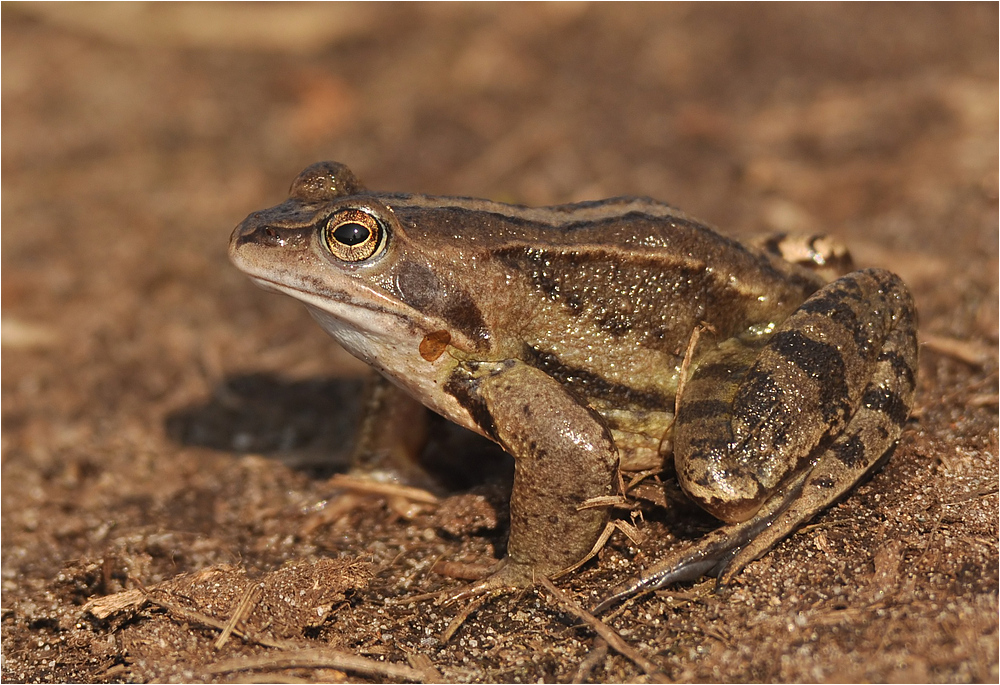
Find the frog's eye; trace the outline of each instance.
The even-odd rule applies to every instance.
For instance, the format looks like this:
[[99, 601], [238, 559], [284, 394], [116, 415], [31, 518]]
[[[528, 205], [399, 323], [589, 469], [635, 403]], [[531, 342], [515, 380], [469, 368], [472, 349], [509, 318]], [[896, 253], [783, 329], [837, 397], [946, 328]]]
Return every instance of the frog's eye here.
[[373, 215], [358, 209], [346, 209], [338, 212], [328, 219], [323, 230], [323, 241], [328, 250], [335, 256], [343, 261], [356, 262], [365, 260], [376, 254], [385, 243], [385, 231], [377, 219]]

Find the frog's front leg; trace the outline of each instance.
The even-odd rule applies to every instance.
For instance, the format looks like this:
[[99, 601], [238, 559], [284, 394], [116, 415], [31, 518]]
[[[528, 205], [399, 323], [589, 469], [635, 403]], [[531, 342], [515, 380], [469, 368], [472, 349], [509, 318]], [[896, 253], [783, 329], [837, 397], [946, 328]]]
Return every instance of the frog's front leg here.
[[674, 447], [678, 478], [685, 491], [708, 511], [728, 523], [690, 547], [660, 562], [637, 580], [619, 588], [602, 606], [639, 590], [657, 588], [673, 582], [714, 574], [724, 583], [822, 509], [833, 503], [868, 473], [880, 465], [903, 428], [913, 401], [917, 352], [915, 331], [916, 317], [910, 295], [898, 277], [882, 269], [853, 272], [816, 292], [776, 330], [761, 348], [731, 340], [702, 361], [689, 382], [678, 411]]
[[510, 504], [510, 529], [507, 556], [495, 573], [462, 595], [506, 587], [529, 587], [538, 575], [552, 575], [576, 563], [591, 550], [609, 518], [605, 509], [578, 509], [589, 498], [610, 495], [619, 455], [608, 428], [596, 413], [580, 403], [565, 387], [541, 371], [516, 360], [496, 362], [465, 362], [456, 369], [446, 387], [467, 409], [485, 433], [515, 458], [515, 475]]
[[[377, 372], [367, 379], [360, 422], [351, 455], [351, 474], [380, 481], [389, 481], [433, 491], [439, 486], [420, 464], [419, 458], [427, 440], [427, 408]], [[386, 430], [386, 426], [391, 426], [393, 430]]]

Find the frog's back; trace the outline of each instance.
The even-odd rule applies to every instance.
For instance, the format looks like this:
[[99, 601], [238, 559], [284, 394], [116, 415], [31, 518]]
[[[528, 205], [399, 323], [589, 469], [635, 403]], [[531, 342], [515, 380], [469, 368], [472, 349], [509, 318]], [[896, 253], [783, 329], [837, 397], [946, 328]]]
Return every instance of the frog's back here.
[[707, 323], [721, 340], [781, 320], [823, 282], [805, 270], [719, 234], [667, 204], [644, 198], [623, 197], [550, 207], [532, 208], [467, 198], [396, 195], [383, 197], [409, 234], [417, 234], [419, 244], [455, 254], [450, 280], [456, 284], [474, 284], [477, 306], [489, 316], [494, 356], [516, 356], [556, 377], [596, 404], [633, 409], [672, 406], [677, 370], [694, 327]]
[[[647, 198], [619, 197], [598, 201], [534, 208], [475, 199], [413, 195], [381, 195], [419, 244], [456, 255], [456, 267], [461, 268], [462, 255], [476, 255], [481, 275], [488, 275], [480, 265], [491, 262], [508, 279], [508, 289], [521, 289], [525, 305], [536, 308], [541, 301], [557, 305], [567, 316], [616, 338], [635, 331], [642, 339], [632, 341], [643, 346], [676, 348], [698, 323], [707, 323], [723, 335], [731, 335], [748, 326], [769, 321], [790, 311], [824, 282], [810, 272], [756, 248], [749, 247], [716, 232], [669, 205]], [[518, 309], [512, 300], [498, 309]], [[522, 283], [510, 283], [511, 274], [520, 275]], [[498, 292], [499, 297], [509, 299], [510, 292]]]

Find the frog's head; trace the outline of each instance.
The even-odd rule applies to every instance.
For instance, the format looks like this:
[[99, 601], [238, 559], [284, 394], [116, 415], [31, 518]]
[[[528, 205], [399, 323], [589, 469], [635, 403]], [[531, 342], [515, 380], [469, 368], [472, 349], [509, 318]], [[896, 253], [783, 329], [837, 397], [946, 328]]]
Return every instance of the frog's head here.
[[394, 209], [406, 207], [409, 196], [370, 193], [344, 164], [324, 161], [306, 168], [293, 182], [288, 200], [274, 207], [251, 214], [233, 231], [229, 253], [234, 264], [262, 287], [289, 295], [303, 302], [322, 326], [354, 355], [395, 377], [412, 372], [427, 373], [426, 363], [436, 363], [448, 346], [464, 351], [484, 350], [490, 347], [490, 334], [478, 307], [455, 270], [470, 256], [466, 253], [441, 254], [440, 230], [429, 236], [426, 226], [403, 226]]

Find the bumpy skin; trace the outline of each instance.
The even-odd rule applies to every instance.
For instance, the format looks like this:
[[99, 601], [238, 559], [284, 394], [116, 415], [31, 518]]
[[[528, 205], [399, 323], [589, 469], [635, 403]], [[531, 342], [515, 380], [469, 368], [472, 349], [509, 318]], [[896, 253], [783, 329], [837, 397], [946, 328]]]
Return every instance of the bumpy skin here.
[[803, 523], [838, 499], [869, 472], [881, 466], [904, 427], [914, 398], [917, 351], [913, 302], [901, 279], [886, 270], [871, 269], [846, 275], [817, 292], [789, 317], [759, 351], [736, 344], [708, 354], [692, 377], [677, 415], [675, 450], [680, 485], [708, 511], [732, 524], [720, 528], [691, 547], [657, 563], [639, 578], [616, 589], [598, 610], [637, 592], [704, 575], [717, 576], [723, 584]]
[[[898, 437], [912, 404], [916, 363], [915, 314], [909, 294], [895, 275], [879, 270], [853, 272], [827, 285], [821, 275], [775, 256], [772, 243], [747, 247], [717, 234], [665, 204], [637, 197], [544, 208], [528, 208], [472, 199], [367, 192], [344, 165], [322, 162], [301, 173], [285, 203], [251, 215], [233, 232], [231, 259], [259, 284], [302, 300], [320, 323], [348, 349], [424, 405], [502, 445], [517, 461], [508, 560], [478, 589], [527, 584], [571, 565], [590, 551], [608, 517], [602, 510], [579, 509], [587, 499], [610, 493], [615, 470], [654, 468], [673, 457], [680, 483], [691, 498], [727, 524], [615, 592], [610, 602], [639, 589], [709, 573], [727, 579], [848, 489], [876, 465]], [[685, 366], [685, 352], [695, 329], [705, 330]], [[676, 393], [684, 370], [689, 374], [681, 398]]]

